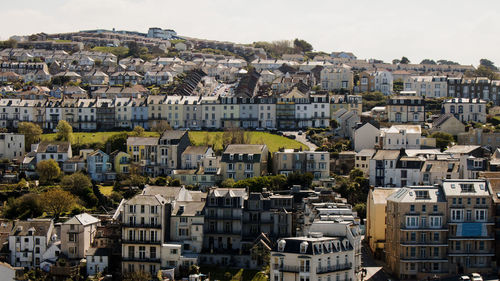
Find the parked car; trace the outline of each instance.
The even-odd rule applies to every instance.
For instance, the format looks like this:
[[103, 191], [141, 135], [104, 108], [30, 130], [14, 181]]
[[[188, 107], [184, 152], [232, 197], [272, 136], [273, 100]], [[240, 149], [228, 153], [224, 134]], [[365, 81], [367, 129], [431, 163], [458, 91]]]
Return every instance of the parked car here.
[[483, 281], [483, 280], [482, 276], [478, 273], [473, 273], [471, 274], [472, 278], [472, 281]]
[[459, 280], [462, 281], [470, 281], [471, 280], [469, 276], [463, 275], [465, 276], [461, 276]]
[[302, 135], [304, 133], [300, 130], [299, 129], [298, 135]]

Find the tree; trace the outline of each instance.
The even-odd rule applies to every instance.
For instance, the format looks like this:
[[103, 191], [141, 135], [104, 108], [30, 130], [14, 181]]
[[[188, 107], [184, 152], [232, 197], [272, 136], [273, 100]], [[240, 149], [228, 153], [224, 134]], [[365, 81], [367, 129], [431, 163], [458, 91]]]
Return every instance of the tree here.
[[60, 120], [58, 123], [57, 127], [56, 125], [57, 136], [56, 134], [56, 139], [60, 141], [67, 141], [71, 142], [73, 138], [73, 129], [71, 125], [66, 121], [65, 120]]
[[314, 178], [313, 174], [311, 173], [294, 173], [296, 172], [289, 174], [287, 178], [287, 186], [298, 185], [302, 187], [310, 187]]
[[448, 60], [440, 59], [442, 60], [438, 60], [437, 63], [440, 65], [459, 65], [459, 63], [457, 62], [452, 61]]
[[432, 134], [431, 137], [436, 139], [436, 146], [442, 150], [446, 149], [450, 143], [452, 143], [454, 140], [453, 136], [450, 134], [443, 132], [436, 132]]
[[493, 64], [495, 63], [487, 59], [482, 58], [484, 59], [480, 59], [480, 66], [483, 66], [487, 68], [495, 71], [499, 69]]
[[161, 135], [166, 131], [172, 129], [168, 122], [164, 120], [162, 120], [158, 122], [152, 127], [152, 130], [156, 132]]
[[393, 59], [392, 62], [392, 64], [398, 64], [402, 61], [398, 59], [397, 59]]
[[132, 133], [133, 136], [138, 137], [144, 136], [145, 130], [145, 129], [140, 126], [135, 126]]
[[123, 276], [123, 280], [126, 281], [148, 281], [152, 279], [150, 274], [146, 272], [142, 271], [136, 271], [127, 273]]
[[47, 212], [52, 214], [55, 218], [59, 218], [60, 215], [65, 212], [68, 212], [75, 203], [76, 201], [74, 196], [70, 193], [59, 188], [54, 188], [41, 194], [41, 198]]
[[313, 50], [313, 48], [311, 44], [304, 40], [303, 40], [296, 38], [293, 42], [295, 49], [299, 51], [300, 52], [309, 52]]
[[7, 202], [7, 206], [4, 214], [6, 218], [13, 219], [21, 219], [34, 218], [38, 217], [42, 215], [44, 210], [42, 202], [39, 195], [35, 193], [29, 193], [15, 199], [11, 197]]
[[400, 62], [402, 64], [409, 64], [410, 62], [410, 61], [407, 57], [403, 56]]
[[498, 79], [498, 75], [495, 70], [489, 67], [482, 65], [480, 65], [475, 71], [466, 73], [466, 76], [481, 77], [486, 77], [490, 79], [491, 80], [496, 80]]
[[420, 64], [428, 64], [435, 65], [437, 64], [434, 60], [430, 59], [425, 59], [421, 61]]
[[50, 159], [48, 160], [43, 160], [38, 163], [36, 167], [36, 171], [39, 176], [41, 182], [46, 183], [51, 183], [60, 176], [60, 169], [58, 164], [54, 159]]
[[366, 203], [357, 203], [353, 208], [353, 210], [357, 212], [359, 218], [362, 220], [365, 218], [366, 218]]
[[226, 188], [230, 188], [234, 186], [235, 184], [235, 183], [234, 179], [230, 178], [228, 178], [223, 181], [222, 180], [221, 187]]
[[128, 135], [125, 131], [121, 133], [115, 134], [109, 137], [106, 141], [105, 146], [106, 150], [113, 151], [127, 151], [127, 147], [126, 146]]
[[96, 206], [98, 202], [98, 198], [96, 196], [93, 191], [93, 187], [90, 178], [82, 173], [73, 173], [75, 174], [64, 176], [61, 181], [61, 185], [64, 190], [69, 192], [81, 199], [85, 206], [90, 208]]
[[41, 128], [36, 124], [29, 122], [20, 122], [18, 126], [18, 131], [19, 133], [24, 135], [25, 137], [25, 146], [26, 148], [30, 148], [32, 144], [39, 142], [41, 135], [43, 132]]

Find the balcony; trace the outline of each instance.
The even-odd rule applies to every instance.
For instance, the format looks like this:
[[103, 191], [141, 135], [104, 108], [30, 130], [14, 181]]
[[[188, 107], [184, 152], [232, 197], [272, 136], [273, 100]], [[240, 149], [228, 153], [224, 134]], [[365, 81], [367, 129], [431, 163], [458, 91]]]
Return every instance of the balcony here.
[[163, 227], [159, 224], [150, 224], [132, 223], [126, 223], [122, 224], [123, 227], [140, 228], [151, 228], [160, 229]]
[[122, 261], [129, 262], [134, 262], [151, 263], [159, 263], [162, 261], [158, 258], [150, 258], [142, 257], [144, 258], [138, 257], [122, 257]]
[[470, 250], [464, 249], [466, 250], [450, 251], [448, 252], [448, 256], [495, 256], [494, 250], [493, 249], [489, 250]]
[[348, 270], [352, 269], [352, 264], [350, 261], [349, 263], [334, 265], [326, 266], [322, 267], [318, 267], [316, 271], [317, 274], [329, 273], [339, 271]]
[[155, 245], [153, 244], [160, 245], [161, 243], [161, 241], [159, 240], [129, 240], [123, 239], [122, 242], [122, 244], [148, 244]]

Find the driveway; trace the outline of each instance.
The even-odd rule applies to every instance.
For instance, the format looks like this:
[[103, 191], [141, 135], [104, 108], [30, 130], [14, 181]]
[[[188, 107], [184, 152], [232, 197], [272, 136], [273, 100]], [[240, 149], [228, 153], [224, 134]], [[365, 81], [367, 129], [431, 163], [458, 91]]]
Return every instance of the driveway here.
[[283, 132], [283, 134], [284, 136], [295, 135], [295, 140], [309, 147], [309, 151], [315, 151], [318, 147], [313, 143], [309, 141], [306, 137], [305, 131], [302, 135], [297, 134], [299, 133], [295, 131], [285, 131], [287, 132]]

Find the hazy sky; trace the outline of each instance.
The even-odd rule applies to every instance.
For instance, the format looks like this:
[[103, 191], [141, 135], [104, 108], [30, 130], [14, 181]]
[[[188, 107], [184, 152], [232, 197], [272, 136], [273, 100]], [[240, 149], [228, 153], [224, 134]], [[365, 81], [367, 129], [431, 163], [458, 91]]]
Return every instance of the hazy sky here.
[[412, 62], [419, 63], [423, 58], [453, 60], [465, 64], [478, 64], [480, 58], [488, 58], [500, 65], [500, 0], [463, 1], [459, 0], [417, 0], [413, 1], [399, 0], [278, 0], [199, 0], [195, 1], [183, 0], [22, 0], [2, 0], [0, 37], [3, 41], [12, 35], [26, 35], [39, 32], [53, 33], [101, 28], [108, 29], [112, 28], [145, 32], [152, 26], [175, 29], [180, 35], [202, 38], [247, 43], [262, 41], [301, 38], [311, 43], [316, 50], [327, 51], [352, 51], [360, 58], [378, 58], [387, 61], [406, 55]]

